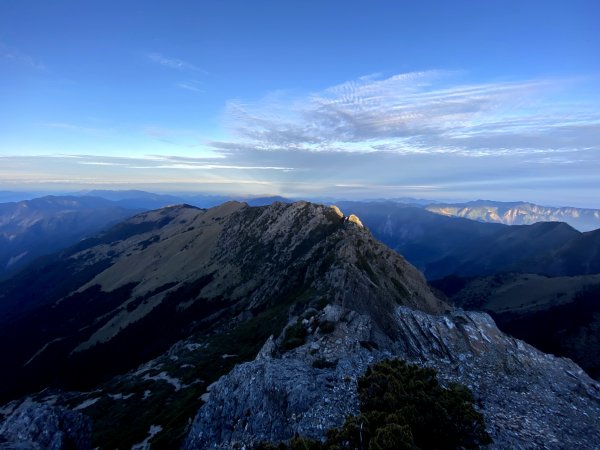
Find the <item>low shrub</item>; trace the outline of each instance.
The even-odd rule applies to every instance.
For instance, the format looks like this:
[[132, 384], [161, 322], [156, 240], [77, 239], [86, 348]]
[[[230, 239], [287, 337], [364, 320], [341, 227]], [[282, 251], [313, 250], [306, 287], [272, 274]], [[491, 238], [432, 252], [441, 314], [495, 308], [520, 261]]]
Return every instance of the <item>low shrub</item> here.
[[282, 345], [285, 350], [290, 350], [300, 346], [304, 344], [307, 334], [307, 332], [302, 323], [302, 319], [299, 318], [296, 323], [292, 325], [285, 329]]
[[341, 428], [328, 430], [326, 442], [297, 437], [276, 447], [257, 447], [262, 449], [273, 448], [285, 450], [348, 450], [353, 449], [374, 450], [435, 449], [439, 450], [462, 449], [476, 449], [493, 442], [485, 430], [483, 416], [475, 410], [473, 396], [467, 387], [458, 384], [442, 387], [437, 380], [435, 370], [408, 364], [400, 360], [386, 360], [369, 367], [358, 383], [361, 415], [348, 417]]

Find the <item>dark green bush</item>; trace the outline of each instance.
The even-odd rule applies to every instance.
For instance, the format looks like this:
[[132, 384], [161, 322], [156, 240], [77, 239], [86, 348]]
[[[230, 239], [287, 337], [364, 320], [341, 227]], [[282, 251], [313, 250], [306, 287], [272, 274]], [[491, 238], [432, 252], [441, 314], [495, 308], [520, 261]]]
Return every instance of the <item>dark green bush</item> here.
[[474, 409], [473, 404], [474, 400], [471, 393], [466, 387], [456, 384], [444, 388], [437, 382], [435, 370], [407, 364], [400, 360], [387, 360], [370, 367], [359, 381], [358, 386], [362, 414], [370, 418], [374, 436], [376, 430], [391, 424], [409, 427], [415, 447], [426, 449], [453, 449], [460, 448], [473, 449], [492, 442], [485, 430], [483, 416]]
[[358, 416], [348, 417], [342, 428], [330, 430], [325, 443], [297, 437], [291, 440], [285, 448], [292, 450], [346, 450], [357, 449], [372, 450], [435, 449], [439, 450], [462, 449], [476, 449], [492, 442], [485, 429], [483, 416], [474, 409], [472, 393], [466, 387], [456, 384], [444, 388], [437, 381], [436, 372], [432, 369], [410, 365], [400, 360], [386, 360], [368, 368], [366, 372], [358, 381], [358, 389], [362, 413]]
[[283, 349], [290, 350], [300, 346], [304, 344], [307, 334], [307, 332], [302, 323], [302, 319], [299, 318], [296, 323], [292, 325], [285, 329], [284, 336], [282, 343]]
[[369, 446], [371, 450], [388, 450], [392, 449], [401, 450], [410, 450], [414, 448], [413, 444], [414, 440], [409, 426], [392, 423], [379, 428], [376, 430], [375, 435], [371, 441]]

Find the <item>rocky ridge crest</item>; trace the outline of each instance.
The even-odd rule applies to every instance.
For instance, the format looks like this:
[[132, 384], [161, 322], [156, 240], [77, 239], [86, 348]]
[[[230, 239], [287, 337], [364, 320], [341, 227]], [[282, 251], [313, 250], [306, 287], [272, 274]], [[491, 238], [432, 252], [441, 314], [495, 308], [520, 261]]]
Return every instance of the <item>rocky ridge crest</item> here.
[[524, 343], [501, 333], [487, 314], [457, 310], [445, 315], [434, 315], [399, 305], [393, 317], [396, 340], [383, 336], [374, 328], [370, 316], [336, 305], [330, 305], [320, 312], [308, 312], [308, 324], [325, 320], [335, 322], [335, 330], [327, 335], [314, 328], [304, 345], [290, 351], [281, 351], [281, 339], [269, 340], [255, 361], [240, 365], [209, 388], [206, 404], [199, 410], [183, 449], [200, 449], [250, 448], [260, 441], [283, 442], [296, 434], [318, 439], [323, 438], [325, 430], [342, 425], [346, 416], [359, 413], [356, 382], [369, 365], [387, 358], [397, 358], [436, 369], [442, 383], [459, 382], [472, 390], [484, 416], [488, 430], [494, 441], [491, 448], [594, 448], [600, 446], [600, 429], [597, 418], [600, 413], [600, 386], [570, 360], [547, 355]]
[[[303, 202], [291, 204], [275, 203], [266, 207], [249, 207], [243, 203], [230, 202], [206, 211], [182, 205], [141, 214], [104, 233], [65, 252], [43, 269], [46, 274], [58, 273], [72, 284], [70, 293], [44, 305], [41, 313], [31, 316], [26, 313], [0, 336], [12, 340], [27, 330], [26, 346], [14, 350], [13, 379], [20, 383], [19, 370], [35, 378], [36, 386], [48, 387], [44, 379], [65, 378], [74, 392], [65, 394], [58, 404], [78, 409], [93, 418], [101, 446], [111, 447], [141, 443], [159, 425], [163, 427], [151, 439], [172, 447], [182, 433], [186, 418], [194, 415], [207, 386], [236, 364], [253, 359], [270, 334], [284, 338], [283, 328], [288, 321], [297, 322], [305, 311], [321, 311], [328, 304], [350, 309], [369, 316], [372, 327], [383, 338], [394, 340], [396, 331], [389, 323], [397, 305], [404, 305], [438, 315], [450, 308], [431, 292], [423, 276], [399, 255], [375, 240], [366, 228], [344, 216], [337, 208]], [[37, 293], [34, 276], [11, 288], [29, 288]], [[156, 421], [151, 414], [138, 414], [141, 409], [154, 411], [162, 418]], [[127, 428], [112, 417], [131, 417]], [[51, 327], [38, 327], [51, 317]], [[98, 367], [105, 371], [103, 380], [98, 373]], [[48, 400], [42, 395], [35, 398], [44, 403]], [[81, 282], [81, 273], [92, 274]], [[178, 422], [164, 418], [176, 415]], [[118, 375], [106, 381], [106, 374]]]

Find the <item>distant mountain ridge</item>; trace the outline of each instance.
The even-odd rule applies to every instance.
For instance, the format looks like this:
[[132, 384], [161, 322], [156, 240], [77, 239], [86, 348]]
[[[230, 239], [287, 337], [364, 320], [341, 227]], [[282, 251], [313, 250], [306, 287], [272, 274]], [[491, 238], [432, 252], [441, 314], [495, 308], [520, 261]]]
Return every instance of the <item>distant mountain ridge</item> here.
[[[549, 275], [580, 275], [600, 270], [598, 259], [600, 243], [594, 231], [579, 236], [579, 232], [556, 221], [502, 228], [498, 212], [505, 211], [511, 222], [530, 222], [545, 215], [534, 216], [513, 212], [526, 205], [529, 211], [555, 211], [554, 218], [558, 217], [557, 209], [541, 207], [527, 203], [505, 203], [481, 201], [466, 203], [472, 212], [482, 208], [497, 211], [487, 217], [492, 223], [472, 218], [463, 207], [460, 211], [471, 218], [462, 218], [449, 213], [450, 205], [410, 205], [392, 201], [377, 200], [370, 202], [336, 202], [346, 208], [356, 206], [358, 214], [378, 238], [405, 256], [431, 279], [441, 278], [448, 275], [472, 276], [511, 271], [526, 271]], [[35, 226], [29, 219], [32, 230], [27, 234], [24, 218], [9, 212], [15, 204], [0, 204], [0, 241], [4, 230], [4, 245], [0, 249], [0, 272], [15, 271], [37, 256], [58, 250], [98, 231], [106, 224], [114, 223], [128, 215], [118, 210], [144, 210], [184, 203], [200, 207], [211, 207], [228, 199], [227, 197], [200, 195], [188, 196], [165, 195], [132, 190], [128, 191], [90, 191], [81, 196], [45, 197], [29, 201], [30, 209], [21, 208], [21, 214], [37, 215]], [[290, 203], [291, 199], [276, 196], [245, 199], [250, 206], [268, 205], [276, 201]], [[600, 213], [590, 209], [562, 208], [573, 215], [582, 214], [579, 218], [587, 223]], [[72, 211], [75, 204], [86, 213], [80, 212], [76, 222], [66, 226], [68, 217], [74, 220], [73, 211], [66, 215], [66, 203], [58, 205], [59, 199], [69, 199]], [[38, 217], [42, 208], [46, 210], [44, 220]], [[21, 223], [21, 231], [15, 232], [17, 223]], [[54, 199], [55, 205], [49, 205], [49, 199]], [[9, 216], [14, 223], [9, 225]]]
[[347, 211], [356, 213], [377, 238], [404, 256], [431, 280], [439, 279], [449, 275], [468, 276], [489, 275], [501, 272], [527, 272], [554, 276], [591, 274], [600, 272], [600, 230], [581, 233], [564, 222], [540, 222], [530, 225], [509, 225], [482, 222], [456, 217], [440, 215], [422, 208], [389, 202], [339, 202], [340, 207]]
[[291, 203], [295, 200], [288, 199], [281, 196], [254, 196], [250, 197], [238, 195], [215, 195], [195, 193], [165, 194], [161, 193], [159, 194], [138, 190], [125, 190], [121, 191], [105, 190], [93, 190], [83, 192], [78, 195], [98, 197], [113, 201], [118, 205], [126, 208], [151, 209], [157, 209], [172, 205], [183, 204], [189, 204], [196, 207], [203, 208], [210, 208], [224, 203], [230, 201], [241, 201], [246, 203], [251, 206], [264, 206], [276, 202]]
[[472, 201], [472, 202], [448, 204], [441, 203], [428, 205], [425, 207], [428, 211], [447, 216], [460, 217], [483, 222], [498, 223], [509, 225], [527, 225], [539, 222], [554, 221], [565, 222], [581, 231], [590, 231], [600, 228], [600, 210], [596, 209], [571, 207], [558, 207], [542, 206], [527, 202], [499, 202], [483, 200]]
[[[0, 200], [5, 199], [12, 201], [0, 202], [0, 279], [14, 274], [36, 258], [58, 251], [71, 245], [84, 238], [92, 236], [106, 227], [117, 223], [142, 211], [156, 209], [172, 205], [189, 203], [197, 207], [212, 207], [231, 200], [229, 197], [205, 195], [182, 196], [159, 194], [136, 190], [117, 191], [105, 190], [82, 191], [72, 195], [55, 195], [37, 196], [33, 193], [22, 193], [6, 191], [0, 191]], [[254, 197], [246, 200], [250, 206], [268, 205], [276, 201], [292, 202], [282, 197]], [[35, 198], [24, 200], [20, 198], [31, 196]], [[10, 199], [21, 199], [15, 202]]]
[[10, 272], [14, 272], [39, 256], [57, 251], [82, 239], [96, 234], [107, 226], [117, 223], [137, 213], [141, 209], [127, 209], [103, 198], [91, 197], [59, 196], [47, 196], [29, 200], [7, 203], [0, 203], [0, 278]]

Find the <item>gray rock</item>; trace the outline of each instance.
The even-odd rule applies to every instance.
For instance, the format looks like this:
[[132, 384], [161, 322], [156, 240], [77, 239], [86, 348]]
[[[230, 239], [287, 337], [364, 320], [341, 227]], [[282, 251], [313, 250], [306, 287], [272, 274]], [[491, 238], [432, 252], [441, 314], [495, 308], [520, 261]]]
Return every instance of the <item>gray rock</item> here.
[[60, 407], [52, 406], [35, 402], [30, 399], [26, 399], [21, 403], [0, 424], [0, 449], [5, 450], [11, 449], [52, 450], [83, 450], [91, 448], [91, 420], [83, 414]]
[[[311, 335], [304, 346], [279, 355], [273, 351], [273, 341], [267, 342], [268, 351], [261, 352], [261, 358], [239, 366], [212, 386], [210, 398], [197, 414], [183, 449], [202, 449], [248, 448], [260, 441], [278, 442], [291, 438], [295, 433], [312, 438], [323, 438], [326, 430], [341, 425], [347, 415], [360, 412], [355, 382], [371, 363], [392, 357], [435, 368], [442, 383], [458, 382], [466, 385], [472, 390], [485, 418], [488, 431], [494, 440], [493, 448], [516, 448], [581, 449], [600, 448], [600, 386], [569, 360], [544, 354], [532, 347], [500, 332], [491, 318], [483, 313], [457, 311], [446, 315], [433, 315], [400, 306], [396, 310], [391, 338], [378, 332], [369, 316], [337, 307], [337, 311], [327, 310], [327, 318], [339, 313], [342, 318], [333, 333], [325, 336]], [[318, 358], [334, 363], [335, 367], [320, 369], [312, 366]], [[377, 343], [378, 349], [363, 344], [367, 340]]]

